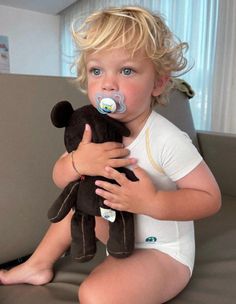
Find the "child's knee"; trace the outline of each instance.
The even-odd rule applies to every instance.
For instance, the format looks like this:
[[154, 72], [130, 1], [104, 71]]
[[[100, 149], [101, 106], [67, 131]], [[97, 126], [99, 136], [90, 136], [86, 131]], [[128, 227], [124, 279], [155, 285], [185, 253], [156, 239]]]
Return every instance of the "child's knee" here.
[[87, 279], [80, 285], [78, 292], [79, 302], [79, 303], [86, 304], [91, 304], [95, 303], [97, 304], [98, 302], [99, 301], [95, 301], [99, 299], [99, 295], [97, 295], [96, 289], [96, 285], [91, 282], [91, 280]]
[[84, 304], [89, 303], [87, 302], [86, 301], [86, 294], [88, 293], [87, 286], [87, 285], [84, 281], [79, 287], [78, 291], [78, 295], [79, 303]]
[[106, 297], [105, 285], [102, 289], [102, 287], [97, 280], [93, 280], [92, 277], [90, 280], [89, 276], [80, 286], [78, 292], [79, 303], [84, 304], [104, 304], [108, 303], [110, 304], [112, 302], [107, 302]]

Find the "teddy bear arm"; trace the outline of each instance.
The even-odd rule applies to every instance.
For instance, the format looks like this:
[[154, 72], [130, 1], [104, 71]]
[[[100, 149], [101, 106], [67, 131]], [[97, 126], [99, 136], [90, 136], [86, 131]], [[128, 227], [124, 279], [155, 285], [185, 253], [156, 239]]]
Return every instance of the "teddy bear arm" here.
[[80, 184], [79, 180], [71, 182], [67, 185], [59, 196], [50, 208], [48, 212], [48, 217], [50, 221], [54, 223], [57, 222], [61, 221], [69, 212], [75, 205], [77, 196], [78, 189]]

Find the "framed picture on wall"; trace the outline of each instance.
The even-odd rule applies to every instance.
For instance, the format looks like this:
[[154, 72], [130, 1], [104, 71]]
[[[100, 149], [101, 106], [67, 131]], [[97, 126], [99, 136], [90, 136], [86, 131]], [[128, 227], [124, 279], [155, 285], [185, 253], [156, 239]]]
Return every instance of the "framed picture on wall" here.
[[9, 73], [10, 71], [9, 51], [9, 47], [8, 38], [9, 37], [0, 35], [0, 73]]

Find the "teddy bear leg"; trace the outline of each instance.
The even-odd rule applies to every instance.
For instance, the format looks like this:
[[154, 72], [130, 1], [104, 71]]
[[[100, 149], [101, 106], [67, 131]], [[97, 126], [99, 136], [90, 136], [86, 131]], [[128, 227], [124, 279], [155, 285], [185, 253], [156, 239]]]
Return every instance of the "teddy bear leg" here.
[[70, 210], [74, 207], [80, 182], [81, 181], [73, 181], [67, 185], [59, 196], [51, 207], [48, 212], [48, 217], [50, 221], [54, 223], [60, 221], [68, 214]]
[[109, 225], [109, 239], [107, 245], [107, 249], [110, 255], [111, 255], [118, 258], [123, 258], [127, 257], [132, 254], [132, 253], [134, 249], [134, 222], [133, 215], [130, 213], [126, 212], [122, 212], [116, 211], [116, 218], [114, 222], [110, 222]]
[[96, 252], [96, 247], [95, 224], [95, 217], [90, 215], [80, 214], [79, 212], [75, 212], [72, 218], [71, 225], [72, 242], [71, 245], [71, 254], [74, 259], [79, 262], [85, 262], [91, 260], [94, 256]]

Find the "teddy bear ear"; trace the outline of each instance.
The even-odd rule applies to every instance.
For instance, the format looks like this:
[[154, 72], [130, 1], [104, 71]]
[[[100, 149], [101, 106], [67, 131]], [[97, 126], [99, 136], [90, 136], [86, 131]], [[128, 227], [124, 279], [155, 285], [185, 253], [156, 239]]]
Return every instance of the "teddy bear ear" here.
[[55, 126], [58, 128], [66, 127], [68, 125], [69, 121], [70, 118], [74, 111], [72, 105], [67, 101], [60, 101], [54, 106], [51, 112], [51, 120], [54, 126]]

